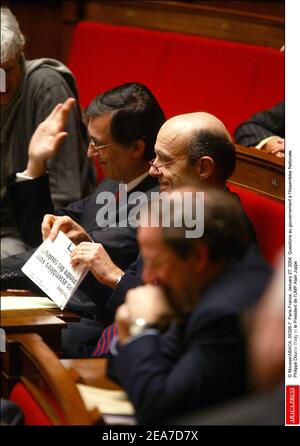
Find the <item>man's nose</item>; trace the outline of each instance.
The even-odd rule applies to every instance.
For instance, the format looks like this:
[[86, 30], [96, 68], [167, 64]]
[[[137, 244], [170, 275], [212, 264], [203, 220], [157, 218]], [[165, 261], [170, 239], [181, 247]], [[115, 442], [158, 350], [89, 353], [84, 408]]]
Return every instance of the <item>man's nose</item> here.
[[161, 173], [157, 168], [152, 165], [151, 164], [149, 171], [149, 175], [155, 177], [157, 177], [161, 175]]
[[154, 269], [146, 265], [143, 266], [142, 278], [144, 283], [147, 284], [153, 284], [157, 283], [157, 280], [156, 275]]
[[97, 156], [98, 155], [97, 151], [94, 150], [91, 143], [90, 143], [87, 150], [87, 157], [89, 158], [93, 158]]

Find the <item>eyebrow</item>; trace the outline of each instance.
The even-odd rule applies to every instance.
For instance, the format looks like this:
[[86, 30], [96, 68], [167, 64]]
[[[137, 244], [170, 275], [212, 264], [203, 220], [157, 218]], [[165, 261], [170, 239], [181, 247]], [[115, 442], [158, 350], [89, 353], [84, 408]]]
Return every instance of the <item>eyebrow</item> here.
[[160, 158], [167, 161], [171, 160], [170, 161], [174, 159], [169, 153], [163, 150], [159, 149], [154, 149], [155, 155]]
[[106, 144], [102, 142], [104, 141], [101, 141], [93, 136], [89, 134], [88, 135], [89, 139], [93, 141], [96, 145], [104, 145]]

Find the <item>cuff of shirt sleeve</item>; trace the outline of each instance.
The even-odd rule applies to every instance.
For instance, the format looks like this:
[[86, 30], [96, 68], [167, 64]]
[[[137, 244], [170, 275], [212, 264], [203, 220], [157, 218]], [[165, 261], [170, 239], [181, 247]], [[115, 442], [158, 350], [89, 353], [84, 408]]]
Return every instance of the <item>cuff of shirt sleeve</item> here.
[[260, 141], [255, 147], [257, 149], [262, 149], [265, 144], [276, 135], [271, 135], [273, 136], [270, 136]]
[[[129, 337], [121, 347], [122, 348], [139, 339], [145, 336], [154, 335], [158, 335], [160, 330], [152, 328], [148, 328], [150, 329], [144, 329], [142, 333], [138, 334], [139, 335]], [[119, 353], [119, 349], [120, 347], [118, 335], [116, 335], [112, 340], [110, 346], [110, 351], [113, 356], [117, 356]]]
[[24, 174], [24, 172], [17, 172], [16, 174], [15, 181], [18, 182], [32, 180], [34, 179], [34, 177], [30, 177], [30, 176]]

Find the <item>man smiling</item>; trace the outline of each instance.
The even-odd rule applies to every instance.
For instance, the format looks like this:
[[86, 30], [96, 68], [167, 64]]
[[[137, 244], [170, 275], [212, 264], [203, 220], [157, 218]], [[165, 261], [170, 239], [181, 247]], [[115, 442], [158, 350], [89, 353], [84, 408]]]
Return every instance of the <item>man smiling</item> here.
[[[158, 180], [160, 185], [160, 191], [169, 192], [175, 188], [183, 186], [192, 182], [200, 189], [211, 187], [225, 190], [227, 180], [235, 168], [235, 150], [229, 134], [221, 121], [211, 114], [199, 112], [176, 116], [166, 121], [162, 126], [158, 133], [155, 145], [155, 152], [156, 158], [150, 162], [149, 174]], [[136, 263], [133, 268], [133, 274], [126, 274], [111, 261], [101, 245], [84, 243], [76, 248], [72, 254], [72, 260], [74, 264], [81, 263], [88, 265], [97, 280], [114, 289], [117, 288], [110, 299], [109, 306], [114, 307], [124, 299], [124, 292], [135, 283], [140, 284], [140, 269]], [[252, 225], [244, 213], [247, 224], [247, 228], [252, 239], [256, 239]]]
[[[39, 219], [43, 222], [42, 229], [43, 237], [55, 238], [60, 229], [66, 233], [75, 244], [84, 241], [101, 243], [116, 264], [116, 268], [125, 268], [134, 261], [138, 253], [136, 237], [136, 228], [102, 224], [97, 217], [104, 204], [99, 204], [99, 195], [104, 192], [117, 193], [120, 181], [126, 184], [128, 193], [149, 193], [152, 189], [156, 190], [158, 185], [156, 179], [149, 176], [149, 161], [154, 155], [153, 149], [158, 131], [165, 120], [164, 114], [156, 99], [147, 87], [138, 83], [126, 83], [105, 92], [94, 99], [85, 112], [90, 139], [87, 156], [98, 159], [104, 172], [107, 176], [90, 196], [54, 213], [48, 213], [53, 209], [49, 194], [49, 187], [46, 163], [59, 149], [60, 138], [65, 134], [64, 129], [66, 119], [75, 102], [70, 98], [63, 104], [57, 105], [50, 115], [37, 129], [30, 143], [27, 174], [34, 179], [14, 184], [11, 193], [15, 206], [26, 211], [26, 218], [18, 223], [27, 238], [33, 238], [40, 234], [40, 228], [33, 228], [29, 223], [32, 213], [39, 209]], [[71, 300], [69, 308], [87, 317], [89, 326], [97, 327], [94, 336], [94, 346], [101, 326], [98, 322], [110, 317], [105, 307], [110, 290], [99, 283], [89, 274], [76, 292], [76, 296]], [[36, 290], [32, 283], [21, 274], [20, 270], [30, 254], [26, 254], [11, 257], [2, 262], [2, 287], [18, 287]], [[81, 323], [75, 336], [73, 331], [66, 343], [71, 342], [73, 347], [76, 343], [76, 336], [83, 337], [88, 343], [89, 335], [85, 334], [84, 324]], [[117, 207], [115, 211], [117, 220], [127, 220], [127, 213], [122, 216]], [[62, 336], [68, 337], [67, 329]]]

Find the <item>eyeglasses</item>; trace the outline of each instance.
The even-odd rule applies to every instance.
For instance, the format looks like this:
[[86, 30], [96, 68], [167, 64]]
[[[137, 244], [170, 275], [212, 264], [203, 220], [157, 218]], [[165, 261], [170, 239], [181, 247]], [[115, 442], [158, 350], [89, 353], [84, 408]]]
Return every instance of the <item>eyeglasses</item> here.
[[156, 174], [160, 173], [160, 168], [173, 163], [178, 161], [179, 160], [187, 158], [185, 157], [187, 156], [183, 156], [178, 158], [177, 158], [173, 160], [169, 161], [159, 165], [154, 164], [155, 158], [149, 161], [150, 166], [153, 167]]
[[100, 145], [96, 145], [94, 141], [90, 139], [90, 141], [89, 142], [92, 147], [93, 150], [97, 152], [104, 148], [108, 147], [116, 143], [114, 143], [114, 142], [106, 144]]

